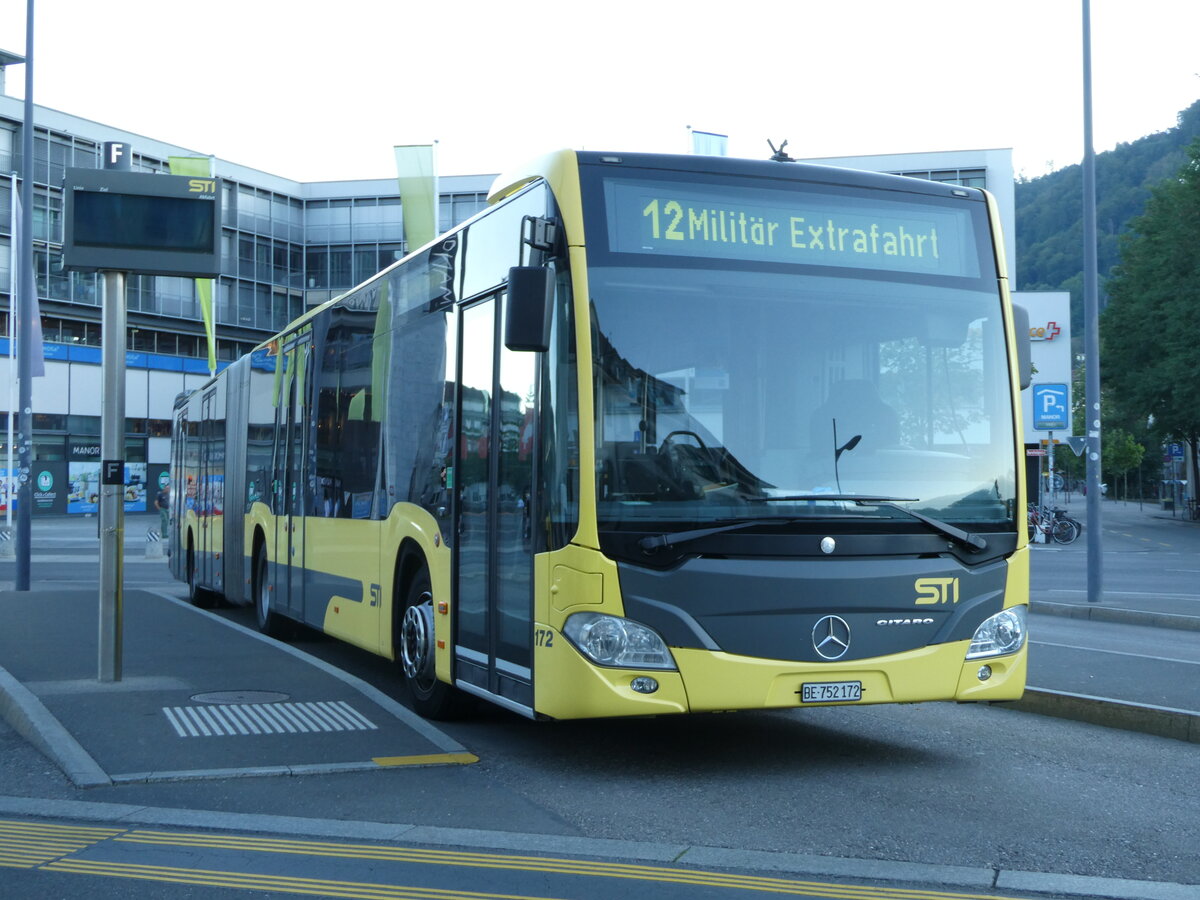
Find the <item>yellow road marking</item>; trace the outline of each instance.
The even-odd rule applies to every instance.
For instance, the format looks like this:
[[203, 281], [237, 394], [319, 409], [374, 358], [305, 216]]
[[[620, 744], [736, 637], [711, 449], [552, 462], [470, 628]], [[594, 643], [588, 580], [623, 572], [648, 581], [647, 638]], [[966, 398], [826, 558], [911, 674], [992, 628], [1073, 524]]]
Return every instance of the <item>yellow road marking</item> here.
[[68, 826], [0, 820], [0, 866], [35, 868], [59, 872], [173, 883], [278, 891], [306, 895], [373, 900], [552, 900], [544, 897], [302, 877], [89, 860], [69, 856], [104, 841], [179, 848], [246, 851], [501, 870], [620, 879], [845, 900], [1005, 900], [993, 894], [984, 895], [846, 885], [648, 865], [514, 855], [232, 835]]
[[86, 848], [122, 833], [126, 829], [98, 828], [0, 820], [0, 867], [17, 868], [34, 868], [59, 858]]
[[228, 872], [212, 870], [70, 860], [61, 860], [43, 867], [52, 871], [173, 883], [276, 891], [339, 898], [361, 898], [365, 900], [484, 900], [549, 900], [528, 896], [391, 885]]
[[848, 900], [1004, 900], [996, 895], [984, 895], [838, 885], [826, 883], [645, 865], [531, 856], [523, 856], [374, 845], [280, 839], [198, 833], [179, 833], [136, 830], [117, 838], [120, 842], [303, 855], [533, 872], [682, 884], [803, 896], [833, 897]]
[[372, 758], [373, 762], [380, 766], [390, 767], [395, 766], [411, 766], [445, 764], [472, 764], [480, 760], [475, 754], [465, 753], [451, 753], [420, 755], [384, 757]]

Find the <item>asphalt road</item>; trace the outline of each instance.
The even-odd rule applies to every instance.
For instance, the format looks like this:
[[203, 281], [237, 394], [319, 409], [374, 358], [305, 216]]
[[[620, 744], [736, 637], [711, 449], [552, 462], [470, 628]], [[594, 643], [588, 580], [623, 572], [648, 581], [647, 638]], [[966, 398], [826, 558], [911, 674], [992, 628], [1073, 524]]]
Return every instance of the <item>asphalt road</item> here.
[[[407, 822], [483, 835], [540, 835], [544, 839], [586, 839], [602, 847], [705, 847], [871, 864], [915, 889], [951, 889], [955, 872], [1052, 873], [1082, 878], [1125, 879], [1139, 884], [1101, 883], [1114, 896], [1200, 897], [1200, 860], [1195, 851], [1195, 823], [1200, 820], [1200, 756], [1194, 744], [996, 707], [930, 704], [538, 725], [491, 708], [443, 730], [481, 758], [472, 766], [290, 778], [254, 778], [120, 785], [81, 792], [20, 738], [0, 724], [0, 792], [51, 814], [56, 800], [132, 806], [139, 809], [213, 811], [235, 829], [242, 816], [274, 815], [355, 823]], [[1035, 615], [1030, 682], [1071, 683], [1081, 693], [1096, 694], [1109, 684], [1137, 685], [1139, 695], [1163, 699], [1153, 691], [1196, 679], [1198, 633]], [[1106, 605], [1171, 594], [1185, 606], [1195, 598], [1200, 526], [1114, 516], [1105, 536]], [[1034, 594], [1070, 599], [1085, 584], [1085, 543], [1034, 549]], [[400, 696], [391, 663], [318, 636], [305, 635], [294, 645]], [[63, 534], [50, 559], [34, 560], [34, 578], [77, 587], [96, 578], [87, 543]], [[182, 597], [184, 586], [166, 581], [165, 565], [156, 561], [126, 565], [127, 584], [156, 582]], [[194, 886], [174, 896], [225, 896], [225, 888]], [[1063, 895], [1090, 896], [1088, 882], [1067, 880]], [[1015, 882], [996, 882], [1003, 896], [1022, 896]], [[97, 890], [111, 890], [117, 879], [94, 875]], [[223, 610], [220, 615], [248, 623], [247, 610]], [[933, 867], [925, 882], [911, 877], [913, 867]]]

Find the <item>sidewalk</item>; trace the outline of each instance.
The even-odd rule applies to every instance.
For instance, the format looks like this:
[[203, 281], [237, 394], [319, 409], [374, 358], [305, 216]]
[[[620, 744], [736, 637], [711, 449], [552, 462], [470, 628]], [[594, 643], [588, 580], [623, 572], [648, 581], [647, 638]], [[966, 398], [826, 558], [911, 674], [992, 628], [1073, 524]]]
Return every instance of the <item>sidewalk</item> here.
[[[1087, 529], [1072, 545], [1031, 544], [1031, 632], [1033, 636], [1029, 686], [1017, 709], [1200, 743], [1200, 703], [1196, 696], [1200, 619], [1200, 583], [1168, 575], [1172, 569], [1195, 570], [1200, 566], [1200, 524], [1178, 512], [1164, 511], [1159, 503], [1105, 499], [1101, 507], [1101, 552], [1103, 563], [1099, 602], [1089, 602]], [[1086, 498], [1075, 494], [1054, 504], [1086, 524]], [[1080, 621], [1079, 630], [1066, 632], [1049, 617]], [[1059, 634], [1058, 640], [1038, 636]]]
[[122, 680], [103, 684], [98, 679], [97, 595], [94, 590], [0, 592], [0, 614], [9, 625], [0, 631], [0, 715], [80, 786], [280, 774], [350, 772], [390, 766], [465, 764], [476, 760], [458, 743], [373, 687], [309, 655], [220, 618], [207, 615], [164, 593], [138, 589], [124, 593]]
[[[1200, 584], [1189, 592], [1127, 591], [1105, 584], [1099, 604], [1089, 602], [1085, 580], [1081, 580], [1077, 590], [1041, 592], [1036, 584], [1036, 567], [1041, 554], [1060, 552], [1086, 555], [1088, 542], [1086, 497], [1075, 493], [1068, 502], [1063, 494], [1054, 506], [1067, 510], [1068, 515], [1084, 523], [1085, 531], [1071, 546], [1052, 543], [1030, 545], [1035, 555], [1034, 583], [1031, 587], [1031, 612], [1115, 623], [1200, 631]], [[1192, 545], [1200, 548], [1200, 521], [1188, 519], [1182, 511], [1164, 511], [1159, 502], [1107, 500], [1101, 506], [1102, 553], [1108, 553], [1116, 542], [1138, 541], [1133, 548], [1159, 549], [1166, 543], [1186, 542], [1181, 551]]]
[[[123, 678], [114, 684], [98, 682], [97, 595], [95, 589], [45, 589], [22, 593], [0, 590], [0, 614], [9, 625], [0, 631], [0, 715], [80, 785], [162, 781], [308, 772], [358, 771], [382, 766], [463, 764], [476, 759], [455, 741], [373, 687], [297, 649], [186, 605], [167, 590], [125, 590]], [[1155, 688], [1178, 679], [1181, 661], [1137, 655], [1138, 677], [1123, 680], [1121, 690], [1099, 697], [1073, 693], [1069, 681], [1050, 666], [1031, 670], [1031, 689], [1015, 708], [1200, 742], [1200, 711], [1155, 706]], [[1070, 561], [1078, 569], [1086, 559], [1086, 535], [1072, 545], [1034, 545], [1032, 613], [1171, 629], [1174, 634], [1200, 630], [1200, 596], [1106, 593], [1102, 605], [1088, 604], [1085, 590], [1045, 592], [1036, 585], [1039, 566], [1051, 559]], [[1103, 523], [1106, 536], [1140, 528], [1165, 539], [1200, 539], [1200, 525], [1152, 508], [1106, 500]], [[98, 550], [94, 521], [65, 519], [34, 522], [33, 557], [51, 563], [61, 552]], [[155, 521], [148, 517], [127, 527], [126, 554], [131, 560], [144, 554], [141, 533]], [[1103, 667], [1096, 661], [1071, 659], [1075, 669]], [[1054, 651], [1038, 646], [1039, 661], [1049, 662]], [[1066, 507], [1082, 519], [1084, 503], [1077, 501]], [[173, 583], [163, 567], [163, 587]]]

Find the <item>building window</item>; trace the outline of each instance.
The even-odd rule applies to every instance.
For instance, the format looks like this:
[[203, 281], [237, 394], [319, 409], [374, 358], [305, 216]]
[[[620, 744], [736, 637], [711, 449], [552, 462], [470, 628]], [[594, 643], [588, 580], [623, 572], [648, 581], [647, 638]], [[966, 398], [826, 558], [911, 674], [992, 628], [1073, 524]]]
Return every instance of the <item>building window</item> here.
[[351, 250], [347, 247], [329, 248], [329, 288], [347, 288], [353, 286], [352, 279]]
[[155, 332], [136, 328], [131, 328], [129, 331], [127, 346], [129, 350], [137, 352], [154, 352], [156, 349]]
[[311, 248], [306, 251], [307, 288], [312, 289], [323, 289], [329, 287], [328, 274], [328, 250], [324, 248]]
[[948, 169], [944, 170], [907, 171], [895, 173], [908, 177], [918, 178], [931, 181], [981, 189], [986, 187], [986, 169]]

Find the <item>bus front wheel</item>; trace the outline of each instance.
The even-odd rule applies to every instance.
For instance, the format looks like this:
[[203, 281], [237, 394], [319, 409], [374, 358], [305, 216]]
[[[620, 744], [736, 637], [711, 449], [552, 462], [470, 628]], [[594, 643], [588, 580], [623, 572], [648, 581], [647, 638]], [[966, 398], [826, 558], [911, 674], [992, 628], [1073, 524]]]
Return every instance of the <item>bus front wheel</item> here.
[[437, 678], [433, 601], [430, 577], [427, 569], [422, 568], [411, 580], [405, 593], [396, 654], [405, 679], [413, 710], [424, 717], [434, 719], [450, 719], [460, 717], [468, 708], [468, 697]]

